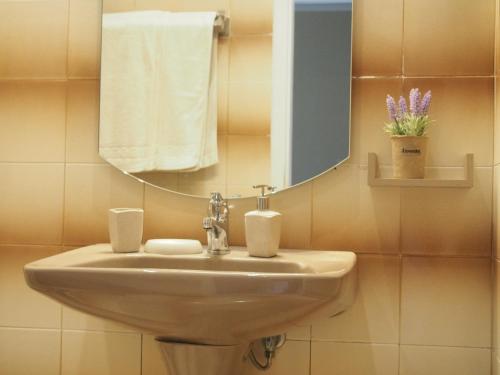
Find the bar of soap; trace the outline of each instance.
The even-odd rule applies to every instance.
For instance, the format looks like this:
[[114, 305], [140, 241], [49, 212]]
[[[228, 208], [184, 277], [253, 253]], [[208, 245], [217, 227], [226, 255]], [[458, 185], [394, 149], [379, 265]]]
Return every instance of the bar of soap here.
[[176, 239], [151, 239], [146, 242], [144, 250], [147, 253], [152, 253], [166, 255], [174, 255], [193, 254], [197, 254], [202, 253], [203, 249], [201, 244], [199, 240]]

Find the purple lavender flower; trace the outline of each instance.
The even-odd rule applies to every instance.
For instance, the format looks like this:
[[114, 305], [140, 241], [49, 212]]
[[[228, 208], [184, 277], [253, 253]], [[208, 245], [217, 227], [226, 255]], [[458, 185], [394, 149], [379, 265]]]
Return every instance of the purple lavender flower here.
[[401, 118], [403, 118], [406, 114], [408, 112], [407, 103], [404, 97], [402, 96], [400, 96], [399, 103], [399, 113]]
[[432, 97], [432, 94], [430, 90], [429, 90], [424, 95], [420, 105], [420, 114], [424, 116], [428, 114], [429, 109]]
[[393, 97], [389, 95], [387, 95], [386, 101], [389, 117], [391, 121], [397, 121], [397, 114], [396, 103]]
[[411, 89], [409, 97], [410, 97], [410, 111], [412, 115], [419, 116], [420, 114], [420, 99], [421, 95], [419, 90], [418, 88], [415, 88]]

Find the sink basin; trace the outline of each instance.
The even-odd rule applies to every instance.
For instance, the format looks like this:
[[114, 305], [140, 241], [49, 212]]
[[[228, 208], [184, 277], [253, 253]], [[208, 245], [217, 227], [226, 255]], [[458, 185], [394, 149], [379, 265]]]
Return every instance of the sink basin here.
[[267, 259], [249, 257], [244, 248], [233, 248], [230, 255], [210, 257], [204, 254], [166, 256], [141, 252], [129, 254], [113, 253], [109, 244], [98, 244], [63, 253], [25, 265], [25, 276], [28, 284], [34, 289], [66, 305], [91, 314], [127, 324], [154, 335], [166, 341], [211, 345], [237, 345], [264, 337], [280, 334], [288, 330], [294, 325], [306, 323], [314, 319], [331, 317], [343, 311], [353, 302], [356, 283], [356, 254], [349, 252], [280, 250], [279, 256]]

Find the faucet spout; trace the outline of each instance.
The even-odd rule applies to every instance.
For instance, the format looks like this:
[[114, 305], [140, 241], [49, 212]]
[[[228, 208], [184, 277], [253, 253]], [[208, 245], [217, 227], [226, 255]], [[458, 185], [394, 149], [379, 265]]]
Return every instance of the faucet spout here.
[[217, 193], [211, 193], [211, 195], [208, 207], [208, 216], [203, 219], [203, 229], [205, 229], [207, 233], [207, 240], [208, 244], [207, 251], [209, 255], [219, 255], [228, 254], [230, 251], [228, 244], [228, 222], [229, 214], [227, 202], [223, 199], [221, 194], [216, 192]]

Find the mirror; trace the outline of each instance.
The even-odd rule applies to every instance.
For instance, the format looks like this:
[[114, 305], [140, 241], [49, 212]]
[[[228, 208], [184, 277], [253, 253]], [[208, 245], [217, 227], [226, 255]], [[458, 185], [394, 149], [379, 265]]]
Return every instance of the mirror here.
[[255, 196], [254, 184], [269, 184], [280, 190], [302, 183], [334, 167], [349, 157], [350, 128], [352, 0], [274, 0], [274, 27], [259, 32], [243, 27], [231, 19], [231, 9], [219, 10], [215, 0], [213, 9], [190, 9], [187, 2], [156, 1], [138, 0], [128, 6], [124, 1], [117, 7], [114, 0], [104, 0], [102, 35], [99, 150], [101, 157], [124, 172], [154, 185], [179, 193], [206, 197], [212, 191], [218, 191], [228, 198]]

